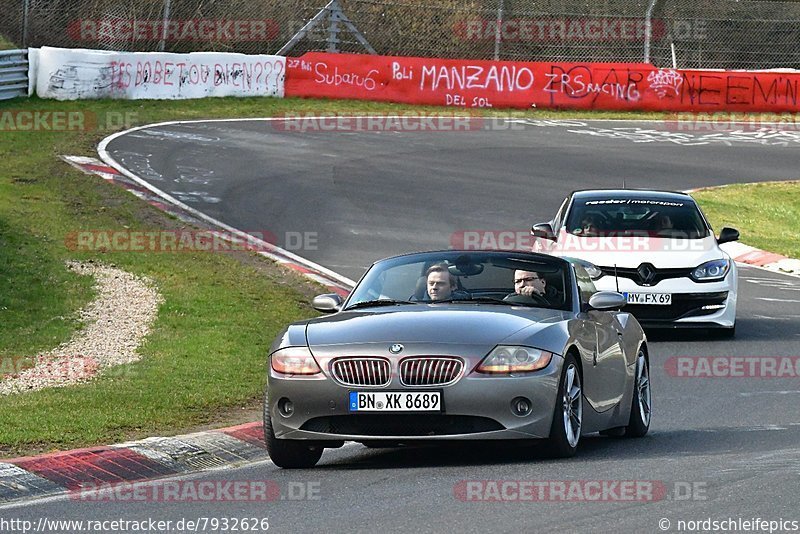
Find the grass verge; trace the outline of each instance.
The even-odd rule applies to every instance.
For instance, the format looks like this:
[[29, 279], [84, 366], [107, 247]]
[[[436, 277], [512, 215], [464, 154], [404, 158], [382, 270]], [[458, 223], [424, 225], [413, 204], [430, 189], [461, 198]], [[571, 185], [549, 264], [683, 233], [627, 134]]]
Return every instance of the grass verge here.
[[706, 189], [691, 194], [701, 206], [716, 231], [726, 226], [737, 228], [742, 235], [742, 241], [749, 245], [795, 258], [800, 258], [800, 181], [787, 181], [734, 185]]
[[[256, 412], [262, 393], [265, 354], [273, 337], [287, 323], [312, 314], [307, 298], [319, 289], [298, 276], [248, 253], [208, 254], [74, 253], [64, 245], [65, 234], [83, 230], [156, 230], [181, 228], [183, 224], [103, 180], [81, 174], [57, 159], [60, 154], [94, 155], [97, 142], [111, 131], [103, 130], [104, 118], [124, 116], [128, 126], [171, 120], [272, 116], [287, 113], [387, 114], [409, 112], [449, 113], [444, 108], [350, 101], [327, 101], [296, 99], [235, 98], [182, 101], [48, 101], [33, 99], [0, 102], [0, 114], [21, 111], [67, 111], [93, 118], [84, 122], [101, 126], [87, 131], [17, 131], [7, 126], [0, 133], [0, 358], [11, 361], [54, 347], [80, 327], [75, 311], [91, 299], [90, 281], [68, 272], [63, 265], [66, 259], [102, 261], [153, 279], [166, 299], [150, 337], [140, 349], [143, 359], [81, 386], [0, 397], [0, 456], [11, 456], [184, 431], [201, 426], [239, 423], [243, 407]], [[753, 227], [734, 221], [748, 242], [761, 247], [752, 230], [765, 223], [755, 218], [773, 213], [752, 209], [752, 199], [733, 196], [717, 212], [712, 202], [718, 194], [699, 193], [701, 203], [715, 222], [725, 213], [752, 213]], [[538, 118], [661, 119], [662, 113], [524, 111], [493, 110], [490, 115]], [[776, 194], [773, 207], [798, 200], [796, 183], [793, 196]], [[797, 228], [796, 207], [790, 228]]]
[[13, 50], [18, 48], [15, 44], [8, 40], [1, 34], [0, 35], [0, 50]]

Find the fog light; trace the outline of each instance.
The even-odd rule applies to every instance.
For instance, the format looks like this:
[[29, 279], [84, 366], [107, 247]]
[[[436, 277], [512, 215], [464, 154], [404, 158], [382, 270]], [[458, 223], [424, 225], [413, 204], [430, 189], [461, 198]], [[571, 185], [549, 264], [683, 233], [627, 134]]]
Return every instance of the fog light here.
[[532, 403], [529, 399], [522, 397], [517, 397], [512, 400], [511, 405], [511, 409], [514, 414], [521, 417], [526, 416], [530, 414], [532, 410]]
[[279, 413], [284, 417], [288, 417], [292, 415], [294, 411], [293, 403], [289, 399], [284, 397], [279, 400], [277, 405]]

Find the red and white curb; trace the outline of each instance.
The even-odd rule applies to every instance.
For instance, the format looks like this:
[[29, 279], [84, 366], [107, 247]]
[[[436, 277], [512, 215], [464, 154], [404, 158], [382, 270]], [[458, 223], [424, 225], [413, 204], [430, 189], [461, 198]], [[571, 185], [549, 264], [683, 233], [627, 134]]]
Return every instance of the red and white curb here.
[[0, 503], [50, 496], [89, 489], [162, 478], [201, 471], [231, 467], [268, 459], [263, 437], [262, 423], [256, 422], [222, 429], [172, 437], [157, 437], [109, 446], [101, 446], [0, 461]]
[[755, 248], [742, 243], [734, 242], [722, 244], [721, 248], [733, 258], [736, 262], [751, 265], [784, 274], [796, 275], [800, 276], [800, 260], [789, 258], [785, 256]]
[[99, 176], [108, 181], [120, 185], [139, 198], [187, 223], [198, 225], [210, 225], [225, 230], [218, 235], [223, 239], [230, 241], [238, 240], [256, 245], [260, 254], [296, 271], [326, 287], [328, 291], [344, 296], [348, 295], [355, 282], [323, 267], [255, 237], [233, 228], [203, 214], [151, 186], [131, 173], [124, 173], [109, 165], [93, 157], [62, 155], [62, 159], [74, 167], [87, 174]]

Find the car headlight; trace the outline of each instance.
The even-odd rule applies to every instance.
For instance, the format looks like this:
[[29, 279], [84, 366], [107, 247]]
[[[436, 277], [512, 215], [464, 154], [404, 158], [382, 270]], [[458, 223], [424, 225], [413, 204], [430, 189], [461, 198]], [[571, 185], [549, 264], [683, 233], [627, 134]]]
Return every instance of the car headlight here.
[[549, 363], [552, 357], [552, 353], [538, 349], [522, 346], [498, 346], [491, 351], [476, 370], [477, 372], [493, 374], [506, 374], [535, 371], [545, 368]]
[[279, 373], [290, 375], [314, 375], [322, 372], [310, 351], [307, 347], [288, 347], [275, 351], [270, 358], [272, 369]]
[[710, 261], [703, 264], [694, 269], [690, 275], [693, 280], [700, 282], [718, 281], [724, 279], [730, 269], [730, 260], [726, 259], [719, 259]]

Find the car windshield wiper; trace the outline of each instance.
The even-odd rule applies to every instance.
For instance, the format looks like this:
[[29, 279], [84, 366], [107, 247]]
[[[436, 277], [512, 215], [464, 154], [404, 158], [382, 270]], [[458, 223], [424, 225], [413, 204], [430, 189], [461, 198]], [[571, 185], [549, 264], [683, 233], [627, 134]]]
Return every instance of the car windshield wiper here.
[[454, 298], [432, 301], [427, 302], [430, 303], [468, 303], [473, 302], [494, 304], [507, 305], [512, 305], [513, 303], [506, 301], [502, 299], [498, 299], [493, 297], [485, 297], [475, 296], [477, 297], [463, 298]]
[[404, 301], [400, 301], [389, 299], [378, 299], [374, 300], [370, 300], [366, 301], [358, 302], [347, 307], [348, 310], [353, 309], [384, 306], [396, 305], [415, 304], [414, 302]]

